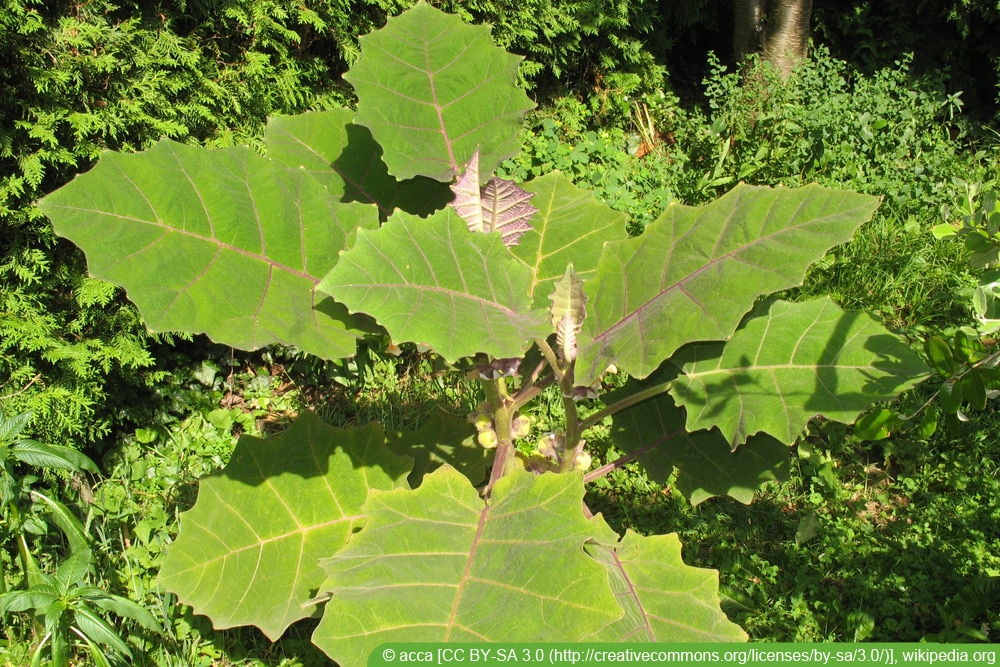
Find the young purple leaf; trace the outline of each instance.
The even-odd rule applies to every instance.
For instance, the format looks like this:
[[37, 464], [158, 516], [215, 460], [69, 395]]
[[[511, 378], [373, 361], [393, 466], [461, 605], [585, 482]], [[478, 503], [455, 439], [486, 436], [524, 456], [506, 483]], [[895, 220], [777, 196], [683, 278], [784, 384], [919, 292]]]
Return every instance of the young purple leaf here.
[[508, 247], [517, 245], [522, 235], [533, 228], [529, 222], [538, 209], [530, 203], [533, 194], [517, 186], [515, 182], [493, 176], [482, 190], [482, 214], [490, 231], [501, 231], [504, 244]]
[[551, 320], [556, 332], [558, 349], [564, 361], [571, 362], [576, 358], [577, 350], [577, 336], [582, 326], [583, 321], [586, 316], [585, 304], [588, 299], [583, 289], [583, 281], [576, 275], [572, 263], [568, 263], [562, 278], [555, 285], [555, 289], [550, 296], [551, 304], [550, 312]]
[[482, 188], [479, 184], [479, 153], [477, 149], [463, 174], [450, 188], [456, 194], [451, 206], [466, 222], [472, 232], [485, 232], [500, 231], [505, 245], [509, 247], [518, 244], [521, 236], [531, 228], [530, 219], [539, 210], [530, 203], [533, 194], [519, 187], [513, 182], [493, 176]]
[[450, 205], [468, 225], [470, 231], [477, 232], [491, 231], [484, 224], [481, 190], [479, 180], [479, 150], [477, 149], [468, 163], [462, 176], [450, 187], [455, 194], [455, 198]]

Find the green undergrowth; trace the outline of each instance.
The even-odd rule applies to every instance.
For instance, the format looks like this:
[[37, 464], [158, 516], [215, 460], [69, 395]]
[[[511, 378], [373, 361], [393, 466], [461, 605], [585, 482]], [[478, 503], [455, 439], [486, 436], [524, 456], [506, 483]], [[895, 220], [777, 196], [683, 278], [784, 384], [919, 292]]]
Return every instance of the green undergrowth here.
[[522, 137], [523, 153], [504, 164], [505, 172], [523, 180], [559, 169], [613, 208], [629, 214], [636, 234], [670, 201], [694, 205], [714, 199], [740, 182], [791, 187], [813, 182], [882, 196], [881, 207], [850, 243], [840, 247], [813, 268], [801, 293], [805, 296], [830, 293], [846, 308], [877, 313], [892, 327], [906, 330], [966, 324], [970, 316], [967, 304], [977, 280], [966, 270], [967, 254], [961, 244], [936, 242], [928, 230], [942, 221], [942, 207], [964, 200], [967, 183], [993, 183], [999, 161], [995, 138], [963, 117], [961, 96], [946, 94], [940, 78], [911, 75], [908, 58], [870, 76], [862, 76], [818, 47], [809, 62], [784, 84], [765, 64], [732, 73], [716, 60], [706, 81], [704, 104], [695, 106], [665, 92], [634, 98], [615, 94], [604, 113], [576, 98], [564, 98], [533, 114], [533, 123]]
[[[758, 641], [916, 641], [922, 638], [956, 640], [995, 637], [1000, 618], [989, 578], [1000, 576], [1000, 557], [992, 547], [1000, 538], [1000, 446], [1000, 418], [986, 411], [955, 433], [940, 432], [927, 442], [901, 435], [876, 444], [854, 440], [846, 427], [818, 423], [792, 453], [791, 480], [766, 486], [748, 506], [720, 497], [692, 507], [671, 482], [663, 486], [651, 482], [632, 463], [595, 485], [586, 501], [618, 530], [629, 528], [645, 534], [678, 531], [685, 544], [685, 563], [719, 569], [725, 610]], [[101, 462], [106, 475], [72, 491], [69, 479], [52, 479], [84, 518], [100, 561], [98, 586], [146, 604], [166, 629], [165, 636], [152, 636], [138, 629], [125, 633], [141, 665], [322, 665], [326, 659], [310, 644], [311, 623], [297, 624], [275, 645], [254, 629], [217, 630], [158, 588], [156, 577], [166, 549], [176, 535], [178, 515], [194, 503], [198, 478], [224, 466], [240, 434], [264, 436], [280, 431], [303, 409], [315, 409], [328, 423], [342, 427], [379, 419], [390, 430], [416, 427], [437, 409], [463, 414], [480, 400], [468, 382], [446, 379], [435, 356], [409, 348], [394, 356], [367, 349], [350, 363], [330, 363], [277, 348], [254, 354], [236, 354], [221, 345], [201, 349], [202, 360], [159, 387], [163, 405], [158, 419], [126, 436]], [[19, 665], [31, 628], [16, 622], [5, 629], [7, 646], [0, 645], [0, 664]], [[555, 395], [539, 402], [531, 420], [539, 432], [560, 419], [561, 402]], [[54, 546], [37, 537], [33, 544], [40, 554]], [[599, 430], [594, 445], [608, 449]]]
[[[954, 433], [940, 433], [927, 442], [900, 436], [875, 444], [858, 441], [840, 424], [817, 424], [793, 451], [790, 481], [765, 486], [750, 505], [715, 497], [693, 508], [671, 482], [662, 486], [651, 482], [631, 463], [594, 486], [586, 501], [618, 530], [630, 528], [644, 534], [678, 531], [685, 544], [685, 563], [720, 570], [724, 609], [758, 641], [916, 641], [922, 638], [969, 639], [995, 637], [1000, 617], [988, 578], [1000, 576], [1000, 556], [992, 547], [1000, 538], [1000, 446], [1000, 420], [986, 412]], [[297, 624], [275, 645], [254, 629], [217, 630], [157, 587], [156, 576], [165, 551], [176, 534], [179, 513], [193, 505], [199, 477], [225, 465], [240, 434], [264, 436], [281, 430], [299, 410], [316, 409], [330, 424], [347, 425], [380, 418], [388, 428], [413, 428], [436, 409], [460, 414], [478, 400], [464, 382], [447, 382], [436, 376], [437, 358], [410, 349], [398, 357], [373, 353], [361, 367], [328, 369], [310, 358], [272, 353], [236, 356], [219, 347], [184, 380], [163, 388], [174, 400], [161, 423], [135, 432], [104, 458], [105, 476], [77, 496], [102, 564], [101, 586], [144, 603], [167, 629], [159, 638], [136, 629], [126, 634], [142, 665], [326, 665], [309, 641], [311, 622]], [[17, 623], [7, 628], [8, 649], [0, 648], [0, 659], [18, 665], [16, 648], [30, 629]], [[559, 418], [560, 400], [541, 400], [532, 416], [536, 430]], [[599, 429], [593, 445], [608, 450]]]
[[791, 479], [785, 484], [768, 484], [747, 507], [726, 499], [713, 499], [693, 509], [673, 488], [651, 484], [636, 471], [627, 471], [594, 494], [592, 507], [601, 509], [616, 528], [630, 527], [643, 532], [678, 531], [685, 544], [684, 559], [690, 564], [720, 569], [725, 608], [756, 641], [997, 641], [1000, 619], [995, 577], [1000, 576], [1000, 556], [994, 547], [1000, 537], [1000, 509], [995, 500], [1000, 489], [1000, 430], [995, 414], [986, 414], [952, 434], [941, 434], [926, 442], [899, 437], [877, 444], [854, 441], [841, 429], [819, 427], [794, 450]]

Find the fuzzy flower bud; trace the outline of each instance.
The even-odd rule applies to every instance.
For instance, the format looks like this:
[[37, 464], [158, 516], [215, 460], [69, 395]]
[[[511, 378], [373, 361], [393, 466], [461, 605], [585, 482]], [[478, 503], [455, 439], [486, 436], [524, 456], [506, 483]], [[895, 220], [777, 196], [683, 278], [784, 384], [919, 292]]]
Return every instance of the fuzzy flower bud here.
[[513, 419], [511, 425], [511, 435], [513, 439], [522, 439], [528, 436], [530, 432], [530, 418], [519, 415]]
[[477, 436], [477, 440], [482, 447], [489, 450], [496, 448], [498, 444], [498, 440], [496, 432], [491, 429], [480, 432]]

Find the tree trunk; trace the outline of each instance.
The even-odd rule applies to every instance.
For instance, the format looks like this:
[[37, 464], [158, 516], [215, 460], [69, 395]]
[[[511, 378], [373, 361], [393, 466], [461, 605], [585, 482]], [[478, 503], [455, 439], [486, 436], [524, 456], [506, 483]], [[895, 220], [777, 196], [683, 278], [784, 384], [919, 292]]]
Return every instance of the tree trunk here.
[[734, 18], [733, 42], [734, 58], [735, 62], [742, 62], [749, 54], [761, 52], [763, 46], [763, 36], [765, 0], [733, 0]]
[[786, 78], [795, 66], [807, 57], [812, 5], [812, 0], [772, 0], [768, 5], [768, 17], [766, 25], [764, 45], [762, 55], [763, 59], [773, 64]]
[[734, 56], [738, 62], [753, 52], [760, 52], [762, 60], [769, 62], [787, 77], [798, 63], [807, 56], [812, 4], [812, 0], [734, 0]]

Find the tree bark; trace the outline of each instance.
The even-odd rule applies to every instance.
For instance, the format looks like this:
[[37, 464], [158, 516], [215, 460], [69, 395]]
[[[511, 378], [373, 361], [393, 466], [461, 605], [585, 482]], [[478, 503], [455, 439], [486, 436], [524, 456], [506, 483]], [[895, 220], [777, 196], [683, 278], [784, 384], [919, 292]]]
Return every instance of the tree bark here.
[[768, 13], [762, 58], [774, 65], [781, 73], [786, 78], [798, 63], [805, 59], [808, 53], [812, 0], [772, 0], [768, 5]]
[[760, 52], [762, 60], [772, 63], [786, 78], [796, 65], [807, 56], [812, 6], [812, 0], [733, 0], [734, 16], [733, 43], [735, 60], [740, 61], [751, 53]]
[[734, 0], [733, 5], [734, 14], [733, 47], [735, 62], [742, 62], [749, 54], [761, 52], [763, 46], [763, 37], [765, 0]]

